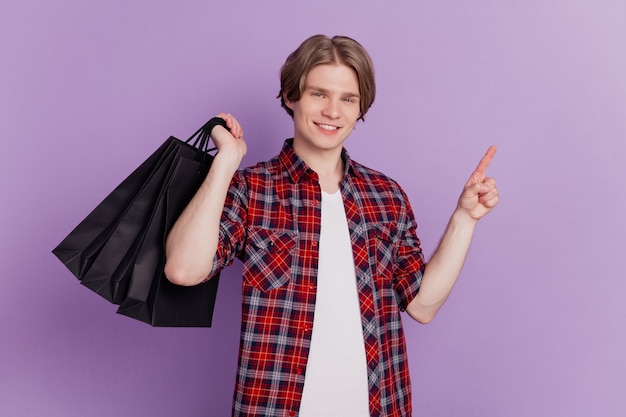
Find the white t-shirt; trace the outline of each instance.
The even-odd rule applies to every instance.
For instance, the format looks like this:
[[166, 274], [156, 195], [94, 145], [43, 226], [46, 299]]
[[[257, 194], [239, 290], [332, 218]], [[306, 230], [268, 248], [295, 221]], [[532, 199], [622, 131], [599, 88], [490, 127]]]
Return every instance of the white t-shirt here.
[[311, 343], [300, 410], [300, 417], [340, 416], [345, 417], [369, 417], [369, 399], [366, 361], [360, 310], [351, 242], [341, 193], [338, 191], [333, 194], [322, 192], [321, 231], [319, 246], [319, 259], [314, 320]]

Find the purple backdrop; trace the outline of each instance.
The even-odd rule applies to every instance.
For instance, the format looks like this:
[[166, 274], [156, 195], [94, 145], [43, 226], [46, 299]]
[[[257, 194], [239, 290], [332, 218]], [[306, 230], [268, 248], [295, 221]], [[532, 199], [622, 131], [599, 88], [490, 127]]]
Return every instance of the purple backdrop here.
[[277, 102], [278, 70], [287, 54], [308, 36], [317, 33], [351, 35], [363, 43], [375, 59], [379, 94], [369, 115], [346, 144], [354, 158], [389, 174], [402, 184], [413, 203], [426, 253], [431, 254], [466, 178], [490, 143], [500, 147], [489, 173], [498, 179], [503, 203], [479, 226], [467, 265], [451, 299], [433, 323], [425, 327], [405, 320], [414, 388], [414, 402], [417, 416], [569, 416], [623, 416], [626, 409], [626, 275], [624, 256], [626, 172], [624, 168], [626, 121], [626, 4], [621, 1], [417, 1], [365, 3], [361, 1], [320, 0], [311, 2], [104, 1], [11, 0], [0, 3], [1, 256], [0, 305], [0, 416], [229, 416], [238, 342], [240, 264], [222, 275], [213, 329], [156, 329], [114, 313], [115, 307], [79, 284], [50, 251], [91, 209], [170, 134], [185, 138], [217, 111], [233, 111], [244, 125], [249, 146], [248, 164], [276, 154], [284, 138], [291, 135], [291, 122]]

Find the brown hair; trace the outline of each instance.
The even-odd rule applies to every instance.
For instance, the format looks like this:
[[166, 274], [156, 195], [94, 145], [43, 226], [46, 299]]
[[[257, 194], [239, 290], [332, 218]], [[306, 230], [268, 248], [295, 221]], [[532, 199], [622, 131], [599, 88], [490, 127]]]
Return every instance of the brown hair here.
[[345, 36], [335, 36], [331, 38], [324, 35], [315, 35], [306, 40], [293, 52], [288, 57], [281, 69], [280, 74], [281, 89], [277, 98], [281, 98], [281, 105], [292, 118], [294, 116], [293, 111], [285, 105], [285, 100], [292, 102], [298, 101], [301, 97], [306, 77], [313, 67], [324, 64], [338, 64], [345, 65], [353, 69], [356, 73], [359, 85], [360, 103], [360, 115], [359, 119], [364, 120], [364, 116], [374, 101], [376, 88], [375, 83], [373, 63], [367, 51], [357, 41]]

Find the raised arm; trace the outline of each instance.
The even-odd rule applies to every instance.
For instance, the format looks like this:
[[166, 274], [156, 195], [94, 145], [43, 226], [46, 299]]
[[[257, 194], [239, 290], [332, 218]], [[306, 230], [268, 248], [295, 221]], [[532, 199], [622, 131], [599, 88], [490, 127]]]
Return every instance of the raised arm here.
[[426, 267], [419, 291], [407, 308], [407, 313], [416, 320], [422, 323], [429, 323], [448, 297], [461, 271], [469, 249], [475, 227], [478, 221], [493, 209], [499, 203], [499, 198], [495, 180], [486, 176], [486, 171], [496, 151], [495, 147], [491, 146], [483, 157], [465, 185], [455, 210], [442, 237], [438, 247]]
[[212, 130], [211, 136], [218, 150], [207, 176], [190, 202], [172, 228], [166, 240], [166, 255], [165, 274], [170, 281], [176, 284], [186, 286], [195, 285], [203, 281], [211, 270], [218, 243], [220, 220], [230, 182], [247, 150], [241, 126], [232, 115], [222, 113], [217, 116], [224, 119], [230, 131], [219, 125]]

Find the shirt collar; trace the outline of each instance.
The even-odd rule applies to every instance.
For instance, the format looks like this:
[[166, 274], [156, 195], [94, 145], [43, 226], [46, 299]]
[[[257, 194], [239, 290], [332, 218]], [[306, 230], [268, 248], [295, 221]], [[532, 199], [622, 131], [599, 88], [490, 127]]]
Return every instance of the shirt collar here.
[[[293, 151], [293, 138], [285, 140], [279, 156], [279, 159], [287, 171], [293, 181], [296, 183], [303, 177], [309, 177], [316, 180], [318, 179], [317, 174]], [[359, 177], [360, 175], [359, 171], [355, 168], [347, 150], [343, 147], [341, 155], [344, 162], [344, 178], [350, 175]]]

